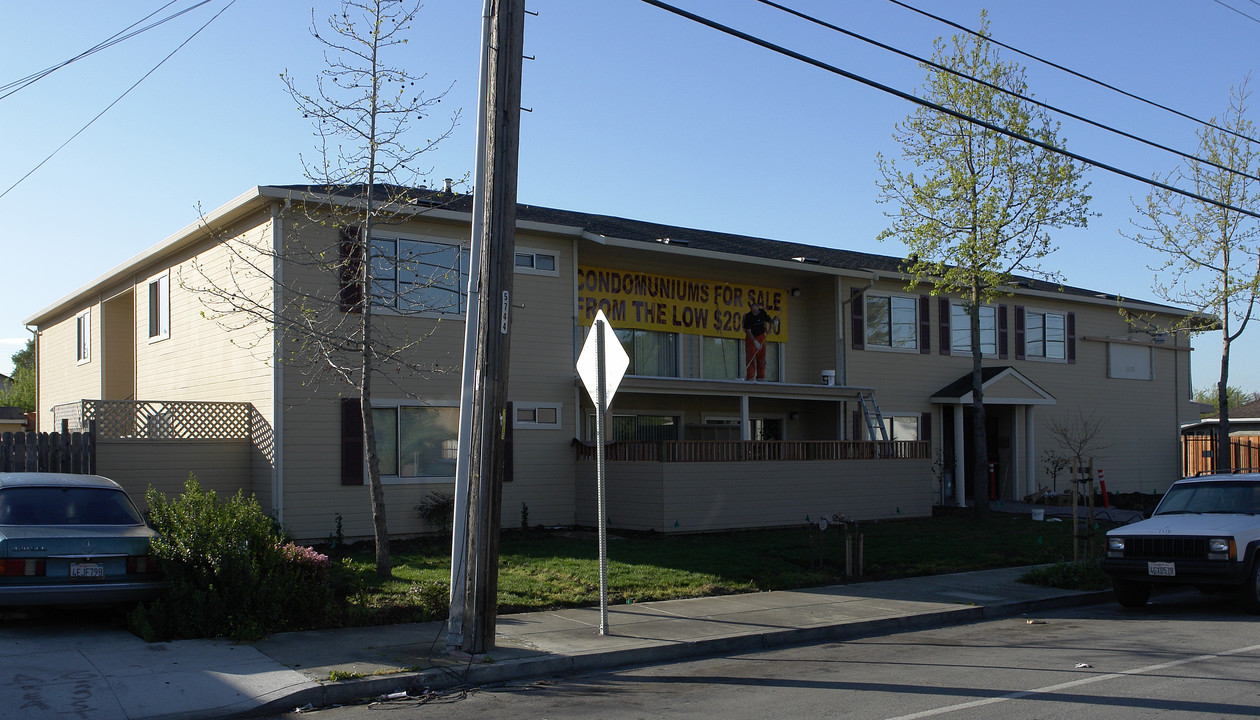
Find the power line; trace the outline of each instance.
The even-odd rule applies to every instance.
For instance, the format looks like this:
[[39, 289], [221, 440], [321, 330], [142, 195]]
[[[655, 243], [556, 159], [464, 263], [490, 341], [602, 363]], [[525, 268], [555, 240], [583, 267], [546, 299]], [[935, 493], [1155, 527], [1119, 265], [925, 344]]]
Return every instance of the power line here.
[[870, 38], [770, 0], [756, 0], [761, 3], [810, 22], [915, 61], [929, 67], [981, 85], [993, 90], [1123, 137], [1172, 154], [1259, 182], [1260, 178], [1247, 172], [1226, 166], [1130, 133], [1000, 86]]
[[[1257, 18], [1229, 5], [1221, 0], [1213, 0], [1218, 4], [1254, 22], [1260, 23], [1260, 19]], [[1256, 0], [1252, 0], [1254, 4]]]
[[1141, 102], [1171, 113], [1178, 116], [1254, 143], [1260, 143], [1260, 141], [1227, 128], [1221, 127], [1210, 121], [1200, 119], [1175, 109], [1127, 91], [1033, 54], [1024, 51], [989, 37], [982, 36], [975, 31], [941, 17], [907, 4], [899, 0], [888, 0], [894, 4], [947, 25], [961, 31], [972, 35], [1028, 58]]
[[1235, 206], [1187, 191], [1157, 180], [1140, 176], [1136, 174], [1021, 134], [886, 85], [768, 41], [658, 0], [640, 0], [648, 4], [710, 28], [783, 55], [860, 83], [919, 105], [1063, 156], [1089, 165], [1191, 199], [1260, 220], [1260, 213]]
[[0, 86], [0, 101], [60, 69], [79, 60], [150, 30], [212, 1], [205, 0], [133, 32], [128, 31], [175, 3], [177, 0], [171, 1], [98, 44], [62, 62]]
[[174, 55], [185, 46], [234, 4], [237, 0], [231, 0], [225, 6], [140, 78], [118, 97], [93, 118], [23, 176], [0, 194], [1, 199], [33, 174], [119, 102]]

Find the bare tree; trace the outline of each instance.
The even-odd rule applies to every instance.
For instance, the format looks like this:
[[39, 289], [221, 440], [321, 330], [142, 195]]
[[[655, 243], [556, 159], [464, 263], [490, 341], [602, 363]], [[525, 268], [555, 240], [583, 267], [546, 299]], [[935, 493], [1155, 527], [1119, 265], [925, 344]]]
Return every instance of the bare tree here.
[[1073, 471], [1074, 476], [1079, 469], [1087, 466], [1086, 459], [1107, 448], [1099, 440], [1104, 423], [1103, 419], [1092, 413], [1088, 415], [1078, 408], [1076, 417], [1056, 420], [1051, 422], [1049, 428], [1051, 436], [1056, 440], [1059, 446], [1067, 455], [1071, 467], [1078, 469]]
[[[208, 230], [223, 239], [230, 256], [226, 270], [194, 261], [180, 284], [201, 294], [209, 316], [228, 330], [260, 329], [254, 337], [260, 352], [304, 373], [308, 383], [329, 383], [358, 395], [378, 573], [388, 577], [391, 567], [387, 522], [372, 407], [375, 381], [440, 371], [432, 361], [422, 362], [412, 350], [434, 329], [417, 333], [415, 323], [406, 324], [405, 332], [377, 319], [377, 308], [389, 308], [390, 315], [461, 311], [463, 299], [461, 279], [466, 273], [467, 254], [460, 246], [381, 239], [382, 228], [410, 220], [432, 207], [464, 198], [451, 193], [450, 183], [441, 191], [422, 188], [432, 171], [421, 167], [422, 157], [450, 135], [460, 118], [457, 110], [420, 145], [407, 143], [412, 123], [428, 116], [450, 88], [428, 95], [419, 84], [425, 79], [386, 61], [403, 46], [421, 5], [397, 0], [343, 0], [321, 29], [312, 15], [312, 35], [324, 48], [325, 67], [317, 76], [314, 91], [304, 91], [287, 71], [280, 76], [300, 112], [313, 123], [318, 152], [315, 160], [301, 159], [309, 185], [292, 187], [293, 228], [286, 228], [284, 247], [269, 247], [267, 241], [220, 226]], [[269, 282], [272, 292], [257, 292]]]
[[[1230, 469], [1229, 412], [1229, 373], [1231, 345], [1247, 328], [1260, 292], [1260, 221], [1234, 210], [1184, 198], [1167, 190], [1155, 189], [1141, 202], [1133, 202], [1141, 219], [1132, 221], [1139, 231], [1126, 237], [1166, 255], [1163, 264], [1151, 267], [1155, 274], [1153, 289], [1160, 298], [1189, 307], [1197, 312], [1164, 331], [1175, 332], [1218, 329], [1223, 333], [1217, 396], [1220, 418], [1215, 457], [1218, 471]], [[1249, 77], [1230, 92], [1229, 108], [1222, 120], [1213, 119], [1199, 131], [1199, 159], [1189, 160], [1165, 179], [1167, 183], [1188, 186], [1195, 194], [1255, 213], [1260, 210], [1260, 185], [1253, 177], [1260, 173], [1260, 149], [1253, 138], [1256, 130], [1246, 111], [1249, 95]], [[1214, 314], [1220, 320], [1219, 328], [1203, 328], [1202, 314]]]

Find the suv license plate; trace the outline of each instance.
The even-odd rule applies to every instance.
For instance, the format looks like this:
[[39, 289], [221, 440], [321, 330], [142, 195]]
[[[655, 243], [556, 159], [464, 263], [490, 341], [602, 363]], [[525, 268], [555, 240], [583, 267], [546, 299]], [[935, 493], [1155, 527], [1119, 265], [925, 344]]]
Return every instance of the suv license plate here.
[[1172, 577], [1176, 577], [1175, 567], [1175, 563], [1169, 562], [1148, 562], [1148, 575], [1153, 576]]
[[75, 578], [105, 578], [104, 566], [103, 563], [70, 563], [70, 577]]

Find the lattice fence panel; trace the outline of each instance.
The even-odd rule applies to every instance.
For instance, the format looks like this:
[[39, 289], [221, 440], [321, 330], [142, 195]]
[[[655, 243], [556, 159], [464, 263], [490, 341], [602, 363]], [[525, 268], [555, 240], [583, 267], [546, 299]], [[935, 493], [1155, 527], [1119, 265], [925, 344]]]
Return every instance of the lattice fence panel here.
[[236, 403], [181, 401], [103, 401], [83, 400], [83, 421], [95, 420], [98, 438], [193, 439], [247, 439], [251, 437], [250, 403]]

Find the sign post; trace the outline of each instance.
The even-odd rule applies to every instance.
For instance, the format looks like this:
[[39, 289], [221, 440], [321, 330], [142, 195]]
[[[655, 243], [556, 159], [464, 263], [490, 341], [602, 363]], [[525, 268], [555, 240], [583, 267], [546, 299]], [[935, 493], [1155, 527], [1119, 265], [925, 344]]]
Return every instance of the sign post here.
[[600, 635], [608, 635], [607, 587], [607, 519], [605, 493], [606, 480], [605, 457], [606, 416], [607, 408], [629, 364], [629, 358], [603, 313], [599, 310], [577, 362], [577, 371], [596, 407], [596, 439], [598, 530], [600, 588]]

